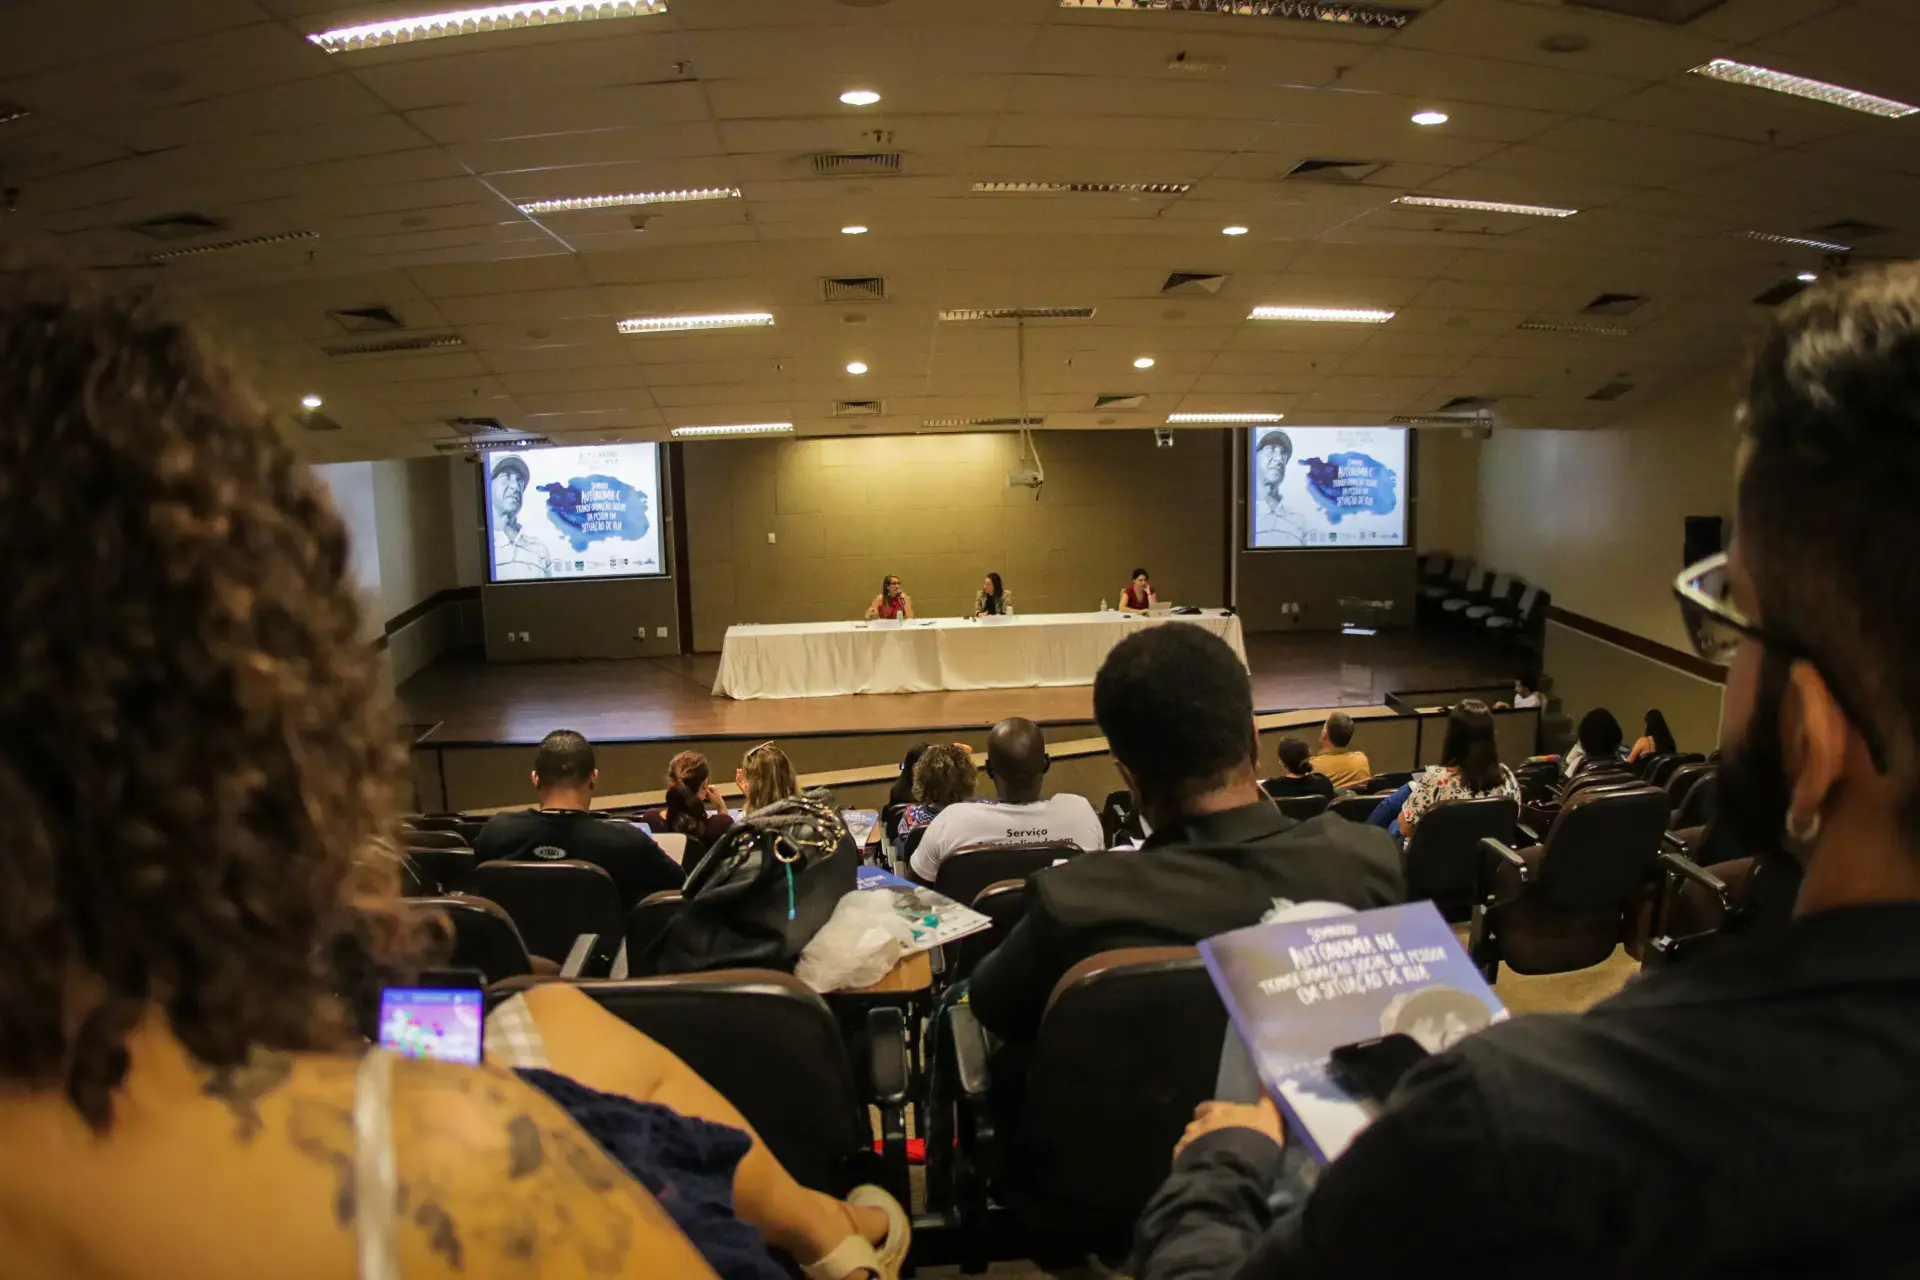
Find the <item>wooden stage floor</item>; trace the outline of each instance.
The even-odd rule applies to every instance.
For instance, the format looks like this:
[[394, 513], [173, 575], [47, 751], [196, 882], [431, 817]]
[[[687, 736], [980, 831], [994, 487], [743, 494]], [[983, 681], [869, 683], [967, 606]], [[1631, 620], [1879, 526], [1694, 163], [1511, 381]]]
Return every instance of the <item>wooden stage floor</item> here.
[[[1091, 686], [741, 701], [711, 695], [720, 656], [712, 654], [662, 658], [490, 664], [474, 650], [447, 655], [398, 687], [399, 715], [418, 739], [431, 744], [535, 743], [554, 728], [572, 728], [599, 742], [975, 728], [1012, 714], [1047, 724], [1091, 721]], [[1401, 629], [1372, 637], [1370, 653], [1377, 702], [1388, 692], [1511, 680], [1518, 660], [1465, 638]], [[1339, 705], [1339, 665], [1349, 642], [1329, 633], [1283, 633], [1246, 636], [1256, 709], [1265, 712]]]

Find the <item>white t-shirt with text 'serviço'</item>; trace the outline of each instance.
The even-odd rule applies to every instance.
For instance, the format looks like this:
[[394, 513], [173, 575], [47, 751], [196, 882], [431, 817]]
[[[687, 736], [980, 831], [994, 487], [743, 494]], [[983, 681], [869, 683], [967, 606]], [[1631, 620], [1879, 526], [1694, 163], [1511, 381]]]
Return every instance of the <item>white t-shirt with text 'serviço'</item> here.
[[1034, 803], [1013, 805], [990, 802], [955, 803], [940, 812], [928, 827], [910, 861], [915, 874], [931, 883], [941, 864], [953, 851], [979, 844], [1025, 844], [1066, 840], [1089, 852], [1104, 848], [1104, 836], [1099, 819], [1088, 799], [1075, 794], [1062, 793]]

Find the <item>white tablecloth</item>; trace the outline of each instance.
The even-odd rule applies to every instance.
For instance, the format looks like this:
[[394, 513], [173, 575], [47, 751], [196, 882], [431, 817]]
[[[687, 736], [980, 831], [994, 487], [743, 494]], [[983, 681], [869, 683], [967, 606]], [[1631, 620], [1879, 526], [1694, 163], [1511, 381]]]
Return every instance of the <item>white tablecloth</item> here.
[[1089, 684], [1109, 650], [1132, 631], [1150, 625], [1199, 625], [1223, 638], [1246, 661], [1240, 618], [1209, 609], [1198, 615], [1153, 618], [1107, 613], [1020, 615], [993, 621], [945, 618], [910, 621], [895, 627], [849, 622], [733, 626], [727, 632], [713, 693], [738, 699], [779, 698]]

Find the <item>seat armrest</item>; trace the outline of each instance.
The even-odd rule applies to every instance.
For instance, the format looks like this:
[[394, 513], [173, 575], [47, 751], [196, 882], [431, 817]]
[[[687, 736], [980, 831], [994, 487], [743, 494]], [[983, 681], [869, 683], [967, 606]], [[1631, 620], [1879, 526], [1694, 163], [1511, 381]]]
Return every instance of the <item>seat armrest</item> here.
[[989, 1035], [965, 1003], [955, 1004], [949, 1013], [949, 1026], [954, 1049], [956, 1078], [960, 1094], [964, 1097], [984, 1104], [992, 1086], [990, 1063], [991, 1049]]
[[1726, 883], [1694, 862], [1683, 853], [1669, 849], [1660, 853], [1657, 860], [1660, 866], [1670, 873], [1695, 883], [1714, 895], [1719, 902], [1723, 911], [1731, 909], [1731, 901]]
[[911, 1203], [911, 1184], [907, 1146], [906, 1106], [910, 1087], [906, 1020], [903, 1012], [896, 1004], [868, 1009], [867, 1014], [870, 1101], [880, 1116], [880, 1147], [882, 1184], [903, 1206]]
[[567, 979], [575, 979], [585, 976], [592, 976], [585, 973], [586, 968], [592, 958], [600, 936], [596, 933], [582, 933], [577, 936], [561, 966], [560, 976]]
[[1508, 864], [1519, 874], [1523, 883], [1529, 882], [1530, 872], [1527, 864], [1514, 849], [1496, 838], [1486, 837], [1481, 840], [1482, 849], [1494, 855]]
[[1524, 823], [1516, 823], [1516, 838], [1528, 846], [1543, 844], [1543, 838], [1534, 828]]
[[627, 942], [623, 937], [607, 977], [613, 980], [624, 980], [629, 976], [628, 963]]
[[1531, 881], [1531, 873], [1527, 864], [1513, 848], [1496, 838], [1486, 837], [1479, 842], [1482, 855], [1479, 871], [1478, 895], [1480, 908], [1492, 909], [1518, 899], [1518, 892], [1503, 898], [1497, 896], [1497, 868], [1502, 862], [1514, 871], [1522, 890]]

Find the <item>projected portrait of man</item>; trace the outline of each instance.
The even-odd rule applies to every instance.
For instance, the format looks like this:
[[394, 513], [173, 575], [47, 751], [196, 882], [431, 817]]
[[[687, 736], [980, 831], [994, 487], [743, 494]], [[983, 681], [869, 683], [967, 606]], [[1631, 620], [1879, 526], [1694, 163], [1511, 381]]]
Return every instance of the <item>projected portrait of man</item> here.
[[1282, 487], [1294, 450], [1292, 439], [1285, 431], [1275, 429], [1261, 434], [1255, 452], [1257, 503], [1255, 513], [1256, 544], [1261, 545], [1303, 545], [1307, 542], [1305, 525], [1288, 506], [1283, 496]]
[[495, 464], [489, 478], [493, 519], [493, 557], [496, 581], [505, 581], [546, 577], [551, 575], [552, 558], [546, 547], [522, 528], [519, 519], [530, 480], [530, 472], [524, 460], [516, 455], [506, 455]]

